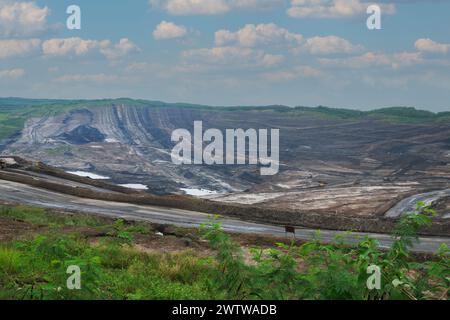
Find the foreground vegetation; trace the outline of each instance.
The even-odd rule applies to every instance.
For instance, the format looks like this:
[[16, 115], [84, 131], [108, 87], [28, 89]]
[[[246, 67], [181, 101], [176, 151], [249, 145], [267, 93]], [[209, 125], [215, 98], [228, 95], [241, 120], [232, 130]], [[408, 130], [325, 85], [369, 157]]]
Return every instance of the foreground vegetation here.
[[[141, 250], [136, 244], [136, 238], [143, 236], [152, 237], [157, 230], [151, 225], [139, 223], [126, 223], [121, 220], [113, 221], [90, 216], [59, 214], [32, 207], [0, 206], [0, 218], [2, 222], [17, 221], [33, 226], [33, 232], [0, 243], [0, 299], [448, 299], [450, 283], [449, 249], [443, 245], [433, 258], [426, 261], [413, 257], [409, 251], [419, 229], [431, 223], [433, 211], [419, 205], [417, 212], [404, 217], [399, 223], [393, 235], [395, 242], [390, 251], [381, 251], [373, 239], [363, 239], [355, 246], [321, 244], [319, 232], [316, 240], [305, 243], [280, 243], [268, 247], [256, 246], [248, 251], [233, 240], [231, 236], [221, 231], [219, 220], [213, 219], [192, 236], [193, 241], [208, 241], [207, 254], [188, 248], [170, 252]], [[67, 268], [72, 265], [79, 266], [82, 271], [82, 290], [70, 290], [66, 288]], [[372, 264], [380, 267], [382, 280], [380, 290], [369, 290], [366, 284], [369, 276], [366, 269]]]

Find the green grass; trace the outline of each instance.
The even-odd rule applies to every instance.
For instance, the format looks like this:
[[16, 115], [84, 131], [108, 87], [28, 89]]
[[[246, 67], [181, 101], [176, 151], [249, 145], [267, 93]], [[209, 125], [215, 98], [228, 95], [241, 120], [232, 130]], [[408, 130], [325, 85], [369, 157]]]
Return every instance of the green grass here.
[[0, 246], [0, 272], [4, 274], [11, 274], [18, 273], [20, 268], [21, 256], [20, 252], [11, 248]]
[[4, 206], [0, 206], [0, 217], [15, 219], [38, 225], [42, 225], [59, 227], [68, 226], [75, 226], [98, 227], [104, 225], [100, 218], [90, 215], [79, 214], [75, 215], [60, 213], [56, 213], [42, 208], [29, 206]]
[[[126, 248], [112, 240], [105, 240], [101, 244], [94, 246], [84, 239], [71, 235], [48, 234], [38, 236], [30, 240], [17, 241], [7, 246], [0, 247], [0, 299], [206, 299], [216, 294], [209, 290], [207, 273], [202, 272], [204, 266], [194, 252], [187, 251], [181, 254], [144, 254], [130, 248]], [[66, 286], [67, 277], [66, 270], [69, 265], [78, 265], [82, 271], [82, 290], [69, 290]]]
[[[389, 251], [381, 251], [376, 240], [366, 238], [354, 246], [324, 245], [318, 240], [300, 244], [277, 244], [270, 248], [253, 247], [250, 251], [251, 257], [245, 257], [242, 248], [220, 229], [220, 222], [212, 220], [200, 229], [202, 238], [208, 241], [212, 256], [206, 257], [191, 249], [180, 249], [178, 253], [148, 252], [139, 249], [135, 246], [137, 235], [148, 235], [155, 232], [152, 226], [144, 223], [127, 223], [121, 219], [115, 221], [83, 215], [68, 215], [26, 206], [3, 206], [0, 210], [0, 218], [20, 220], [40, 226], [39, 230], [11, 241], [0, 243], [0, 299], [153, 299], [403, 299], [448, 299], [450, 261], [448, 248], [443, 246], [432, 260], [418, 261], [410, 254], [409, 249], [419, 230], [431, 223], [433, 211], [420, 205], [418, 211], [402, 218], [393, 234], [395, 244]], [[379, 265], [382, 271], [382, 288], [371, 292], [366, 285], [368, 265]], [[81, 270], [81, 290], [69, 290], [66, 285], [68, 266], [78, 265]], [[104, 231], [106, 236], [93, 239], [74, 228], [68, 233], [67, 226], [81, 227]]]
[[350, 120], [354, 121], [361, 120], [379, 120], [397, 123], [431, 123], [450, 122], [450, 112], [445, 112], [435, 113], [428, 111], [416, 109], [412, 107], [392, 107], [384, 108], [368, 111], [363, 111], [347, 109], [332, 108], [321, 106], [315, 108], [305, 107], [296, 107], [294, 110], [303, 114], [307, 114], [313, 116], [323, 119], [334, 120]]
[[[220, 293], [211, 291], [210, 282], [207, 272], [203, 272], [207, 267], [203, 259], [196, 253], [190, 250], [186, 250], [180, 253], [160, 253], [150, 254], [140, 252], [132, 247], [134, 237], [139, 234], [147, 234], [154, 232], [149, 225], [141, 223], [126, 224], [121, 220], [114, 221], [83, 215], [69, 215], [54, 213], [43, 209], [26, 206], [1, 206], [0, 215], [3, 219], [13, 219], [47, 227], [31, 236], [0, 245], [0, 299], [207, 299], [211, 297], [220, 297]], [[104, 231], [108, 234], [96, 244], [81, 234], [63, 232], [68, 226], [87, 227]], [[82, 270], [82, 290], [70, 290], [66, 288], [67, 268], [71, 265], [78, 265]]]

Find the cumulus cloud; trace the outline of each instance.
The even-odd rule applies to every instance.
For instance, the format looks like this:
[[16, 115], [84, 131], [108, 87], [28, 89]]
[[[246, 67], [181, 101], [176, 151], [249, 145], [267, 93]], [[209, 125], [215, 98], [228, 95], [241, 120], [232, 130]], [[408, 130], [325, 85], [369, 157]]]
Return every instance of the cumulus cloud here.
[[159, 23], [153, 33], [153, 37], [157, 40], [173, 39], [178, 38], [184, 37], [187, 33], [187, 29], [183, 26], [177, 25], [175, 23], [164, 21], [163, 20], [160, 24]]
[[28, 56], [36, 56], [43, 55], [49, 57], [78, 56], [84, 56], [93, 53], [98, 53], [103, 55], [109, 60], [116, 60], [124, 57], [133, 52], [139, 51], [139, 49], [133, 42], [126, 38], [121, 39], [118, 43], [115, 44], [108, 40], [97, 40], [83, 39], [76, 36], [71, 38], [56, 38], [43, 41], [39, 39], [16, 39], [0, 40], [0, 59]]
[[132, 53], [140, 51], [139, 47], [127, 38], [123, 38], [116, 44], [112, 44], [109, 40], [106, 46], [102, 46], [100, 50], [100, 51], [107, 59], [112, 60], [117, 60], [122, 58]]
[[291, 49], [295, 52], [308, 52], [314, 55], [322, 55], [342, 53], [350, 54], [360, 52], [365, 48], [360, 45], [355, 45], [345, 39], [335, 36], [314, 37], [305, 39], [301, 34], [292, 32], [273, 23], [268, 24], [248, 24], [242, 28], [235, 32], [227, 30], [220, 30], [215, 33], [215, 43], [217, 46], [232, 45], [246, 47], [268, 46], [277, 47], [284, 47], [284, 49]]
[[10, 58], [11, 57], [24, 56], [40, 51], [41, 40], [37, 39], [30, 39], [28, 40], [0, 40], [0, 59]]
[[133, 42], [126, 38], [121, 39], [117, 44], [113, 44], [110, 40], [100, 40], [102, 41], [85, 39], [77, 37], [70, 38], [50, 39], [43, 42], [42, 49], [45, 56], [82, 56], [94, 52], [99, 52], [109, 59], [113, 60], [121, 58], [132, 52], [139, 50], [137, 46]]
[[215, 41], [216, 45], [221, 46], [228, 44], [233, 43], [248, 47], [253, 47], [259, 45], [280, 44], [292, 44], [297, 45], [303, 40], [303, 36], [299, 34], [289, 32], [288, 30], [280, 27], [273, 23], [268, 24], [260, 24], [256, 25], [252, 24], [247, 24], [241, 29], [235, 32], [232, 32], [228, 30], [220, 30], [215, 33]]
[[422, 39], [418, 39], [415, 43], [415, 48], [420, 51], [422, 52], [429, 53], [434, 53], [445, 54], [449, 52], [450, 52], [450, 44], [444, 44], [436, 42], [428, 38], [420, 38]]
[[214, 15], [226, 13], [234, 9], [255, 9], [269, 7], [282, 4], [284, 0], [149, 0], [150, 5], [153, 7], [161, 8], [170, 14], [175, 15]]
[[346, 68], [357, 68], [380, 67], [389, 67], [395, 69], [403, 67], [413, 66], [424, 62], [424, 61], [420, 53], [416, 52], [408, 52], [388, 54], [368, 52], [362, 55], [353, 57], [343, 58], [333, 58], [335, 59], [323, 58], [319, 59], [320, 63], [325, 66], [330, 66]]
[[196, 49], [187, 50], [182, 53], [182, 58], [189, 59], [196, 61], [200, 61], [204, 63], [227, 65], [244, 65], [253, 66], [270, 67], [278, 64], [284, 60], [284, 56], [266, 53], [261, 50], [257, 50], [249, 48], [227, 46], [225, 47], [220, 47]]
[[63, 83], [85, 83], [85, 82], [101, 84], [115, 82], [119, 80], [119, 77], [115, 75], [107, 75], [103, 73], [99, 73], [101, 74], [80, 74], [66, 75], [59, 77], [54, 80], [54, 82]]
[[[319, 18], [345, 18], [355, 16], [359, 14], [365, 14], [368, 6], [373, 3], [360, 0], [291, 0], [291, 7], [287, 10], [288, 15], [294, 18], [316, 17]], [[379, 4], [383, 14], [394, 14], [396, 9], [395, 4]]]
[[262, 74], [262, 78], [268, 81], [273, 82], [278, 82], [289, 81], [294, 80], [300, 78], [324, 78], [325, 76], [323, 72], [317, 69], [310, 66], [297, 66], [288, 70], [284, 70], [266, 73]]
[[160, 7], [169, 13], [175, 15], [191, 15], [195, 14], [202, 15], [210, 15], [221, 14], [229, 11], [230, 9], [225, 0], [150, 0], [151, 5], [155, 7]]
[[101, 49], [102, 48], [106, 48], [110, 45], [109, 41], [86, 40], [78, 37], [73, 37], [69, 38], [50, 39], [43, 42], [42, 48], [44, 55], [53, 56], [57, 56], [76, 55], [78, 56], [87, 54], [93, 50]]
[[21, 2], [4, 0], [0, 0], [0, 34], [7, 37], [16, 36], [30, 36], [39, 33], [48, 29], [47, 21], [50, 11], [48, 7], [40, 7], [34, 2]]
[[346, 54], [354, 53], [362, 51], [364, 47], [360, 45], [355, 45], [345, 39], [335, 36], [326, 36], [324, 37], [313, 37], [306, 40], [304, 47], [312, 54], [316, 55], [321, 55], [341, 53], [348, 53]]
[[19, 69], [0, 70], [0, 79], [14, 80], [23, 77], [25, 74], [25, 70], [23, 69], [17, 68]]

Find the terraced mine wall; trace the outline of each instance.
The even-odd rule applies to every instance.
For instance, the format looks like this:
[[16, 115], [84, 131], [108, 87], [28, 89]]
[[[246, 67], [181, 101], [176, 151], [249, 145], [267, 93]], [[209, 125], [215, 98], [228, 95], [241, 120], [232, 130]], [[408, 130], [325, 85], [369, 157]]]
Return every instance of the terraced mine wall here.
[[[171, 196], [157, 196], [112, 185], [106, 183], [68, 174], [61, 170], [38, 163], [32, 163], [16, 157], [17, 162], [31, 172], [41, 173], [109, 190], [112, 192], [99, 192], [91, 189], [51, 182], [38, 178], [4, 170], [0, 170], [0, 179], [26, 184], [35, 187], [84, 198], [109, 201], [166, 207], [221, 215], [254, 222], [322, 229], [362, 232], [391, 233], [398, 219], [391, 218], [343, 215], [320, 212], [316, 213], [302, 213], [297, 211], [277, 210], [247, 205], [232, 205], [207, 200], [175, 195]], [[421, 235], [450, 236], [450, 223], [449, 219], [436, 218], [430, 227], [421, 231]]]

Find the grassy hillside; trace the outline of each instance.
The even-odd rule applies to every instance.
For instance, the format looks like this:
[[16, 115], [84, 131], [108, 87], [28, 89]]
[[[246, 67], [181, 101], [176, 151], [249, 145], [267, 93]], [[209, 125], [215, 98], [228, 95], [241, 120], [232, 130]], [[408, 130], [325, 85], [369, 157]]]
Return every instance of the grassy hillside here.
[[8, 138], [17, 133], [23, 128], [26, 120], [32, 117], [38, 117], [48, 115], [52, 115], [72, 109], [76, 109], [86, 107], [96, 107], [116, 105], [122, 105], [157, 108], [186, 108], [206, 110], [218, 112], [255, 111], [265, 111], [281, 113], [285, 113], [288, 118], [291, 114], [311, 116], [329, 120], [352, 120], [373, 119], [396, 122], [419, 123], [425, 122], [430, 123], [450, 122], [450, 112], [434, 113], [413, 108], [407, 107], [398, 107], [386, 108], [365, 112], [356, 110], [332, 108], [320, 106], [315, 108], [307, 107], [298, 107], [292, 108], [280, 105], [264, 106], [235, 106], [231, 107], [223, 106], [215, 106], [215, 107], [203, 105], [182, 103], [166, 103], [159, 101], [135, 100], [126, 98], [116, 99], [90, 100], [57, 100], [10, 98], [0, 98], [0, 142], [4, 139]]
[[[375, 239], [363, 239], [355, 246], [321, 244], [319, 231], [316, 241], [301, 243], [289, 242], [286, 238], [277, 244], [268, 245], [244, 244], [238, 239], [222, 232], [218, 220], [213, 220], [198, 231], [167, 227], [159, 235], [160, 227], [141, 223], [127, 223], [121, 220], [112, 220], [85, 215], [54, 212], [32, 207], [2, 206], [0, 210], [0, 299], [240, 299], [448, 299], [450, 283], [448, 269], [450, 264], [448, 248], [444, 247], [430, 260], [418, 259], [408, 253], [408, 249], [418, 229], [430, 223], [429, 210], [425, 209], [402, 220], [395, 233], [395, 240], [392, 250], [381, 252]], [[369, 290], [367, 286], [367, 269], [369, 265], [378, 265], [383, 272], [380, 290]], [[81, 268], [81, 290], [72, 290], [67, 289], [67, 267], [76, 265]]]
[[348, 120], [357, 120], [370, 119], [404, 123], [429, 123], [450, 122], [450, 112], [445, 112], [435, 113], [428, 111], [416, 109], [412, 107], [391, 107], [368, 111], [363, 111], [347, 109], [330, 108], [328, 107], [320, 106], [315, 108], [305, 107], [296, 107], [295, 110], [304, 113], [317, 116], [325, 119]]

